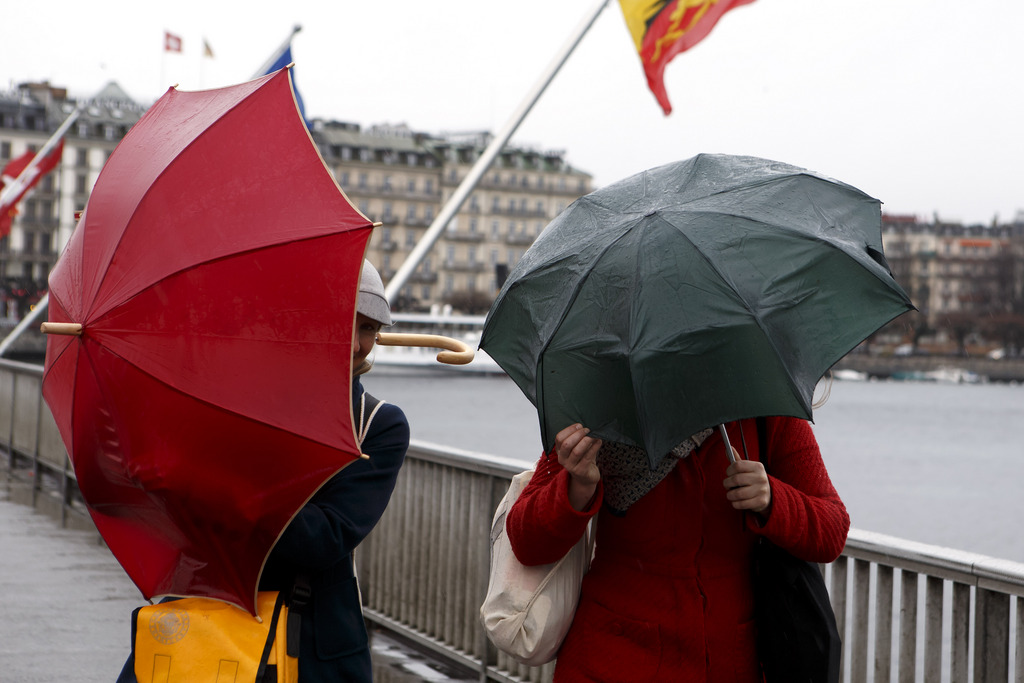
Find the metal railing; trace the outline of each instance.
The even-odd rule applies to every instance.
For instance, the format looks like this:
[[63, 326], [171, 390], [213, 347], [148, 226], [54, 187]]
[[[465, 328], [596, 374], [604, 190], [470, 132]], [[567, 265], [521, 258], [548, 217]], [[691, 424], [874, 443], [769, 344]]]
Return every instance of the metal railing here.
[[[844, 644], [843, 680], [852, 683], [971, 681], [978, 683], [1024, 681], [1024, 564], [899, 539], [854, 529], [842, 557], [824, 569]], [[460, 666], [477, 671], [481, 680], [549, 682], [554, 665], [532, 668], [521, 666], [488, 643], [477, 616], [487, 585], [491, 517], [512, 476], [522, 470], [524, 463], [417, 442], [413, 444], [384, 518], [355, 554], [367, 619]], [[86, 517], [57, 427], [41, 398], [42, 370], [38, 366], [0, 360], [0, 444], [7, 448], [7, 476], [30, 487], [32, 503], [58, 502], [64, 525]]]

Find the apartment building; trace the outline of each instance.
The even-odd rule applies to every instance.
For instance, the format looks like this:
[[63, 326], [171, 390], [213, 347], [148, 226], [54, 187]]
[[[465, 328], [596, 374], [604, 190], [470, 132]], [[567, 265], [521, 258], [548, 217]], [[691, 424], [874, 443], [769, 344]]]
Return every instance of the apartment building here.
[[0, 92], [0, 168], [27, 151], [38, 151], [80, 103], [83, 107], [65, 137], [62, 162], [32, 189], [19, 206], [9, 234], [0, 238], [0, 317], [7, 319], [21, 317], [45, 290], [47, 277], [74, 229], [76, 213], [84, 208], [95, 180], [113, 149], [146, 109], [135, 102], [113, 82], [82, 103], [69, 99], [65, 88], [52, 86], [48, 83], [26, 83], [12, 91]]
[[[592, 190], [592, 178], [568, 164], [563, 153], [506, 146], [399, 292], [398, 308], [425, 308], [438, 303], [458, 303], [460, 308], [486, 308], [498, 290], [503, 276], [516, 264], [545, 226], [574, 200]], [[360, 210], [373, 220], [382, 223], [371, 238], [367, 257], [378, 266], [386, 284], [421, 239], [492, 139], [489, 133], [428, 135], [414, 132], [405, 126], [375, 126], [363, 131], [357, 124], [317, 121], [312, 132], [340, 185]]]
[[[568, 164], [564, 152], [506, 147], [404, 286], [395, 304], [398, 310], [425, 310], [436, 304], [455, 304], [456, 309], [486, 310], [506, 274], [550, 221], [575, 199], [592, 190], [592, 177]], [[367, 255], [388, 282], [427, 230], [492, 138], [487, 132], [464, 135], [429, 135], [401, 125], [367, 127], [338, 121], [313, 120], [311, 134], [328, 166], [352, 202], [368, 217], [381, 224], [372, 234]], [[113, 83], [81, 104], [85, 105], [66, 138], [62, 163], [27, 196], [8, 236], [0, 238], [0, 297], [13, 303], [12, 318], [45, 290], [46, 278], [75, 227], [75, 213], [83, 209], [101, 168], [118, 142], [144, 113], [147, 105], [138, 104]], [[10, 92], [0, 92], [0, 167], [27, 150], [38, 150], [79, 103], [68, 97], [66, 89], [44, 84], [24, 84]]]
[[896, 279], [908, 293], [931, 327], [940, 328], [946, 319], [970, 315], [981, 316], [1024, 313], [1024, 215], [1019, 215], [1013, 223], [989, 226], [923, 221], [914, 216], [883, 215], [883, 241], [886, 255]]

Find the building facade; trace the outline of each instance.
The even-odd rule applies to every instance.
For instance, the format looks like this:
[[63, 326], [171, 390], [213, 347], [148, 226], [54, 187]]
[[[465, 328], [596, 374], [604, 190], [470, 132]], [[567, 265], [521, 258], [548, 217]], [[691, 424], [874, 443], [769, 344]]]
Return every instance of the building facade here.
[[[450, 304], [466, 312], [483, 312], [493, 299], [506, 273], [514, 266], [548, 223], [574, 200], [592, 190], [592, 178], [568, 164], [563, 153], [506, 146], [399, 292], [398, 309], [424, 309], [433, 304]], [[369, 244], [368, 257], [378, 267], [386, 284], [397, 272], [492, 139], [488, 133], [432, 136], [416, 133], [403, 126], [376, 126], [364, 131], [356, 124], [316, 121], [313, 134], [337, 180], [358, 208], [381, 226], [376, 229]]]
[[885, 253], [897, 281], [907, 291], [927, 326], [933, 330], [968, 328], [981, 333], [996, 324], [1016, 324], [1013, 319], [1024, 321], [1024, 215], [1019, 214], [1013, 223], [989, 226], [923, 221], [914, 216], [882, 215], [883, 241]]
[[[147, 109], [133, 101], [114, 82], [85, 103], [70, 100], [65, 89], [45, 84], [23, 84], [13, 92], [0, 93], [0, 167], [28, 150], [38, 150], [79, 103], [84, 107], [66, 136], [62, 162], [25, 197], [8, 236], [0, 238], [0, 291], [12, 319], [25, 314], [25, 308], [45, 291], [46, 279], [68, 239], [102, 167], [119, 141]], [[592, 177], [568, 165], [563, 152], [541, 151], [507, 147], [400, 291], [395, 307], [399, 310], [428, 310], [431, 306], [449, 304], [463, 312], [483, 312], [493, 299], [502, 279], [548, 223], [572, 201], [592, 189]], [[468, 135], [432, 135], [416, 132], [403, 125], [362, 128], [359, 124], [314, 120], [311, 133], [327, 165], [348, 197], [362, 213], [381, 225], [374, 230], [366, 255], [388, 282], [424, 234], [491, 139], [488, 133]]]
[[110, 84], [94, 97], [84, 102], [68, 100], [66, 89], [35, 83], [23, 85], [13, 92], [0, 92], [0, 168], [27, 151], [38, 151], [80, 103], [83, 107], [65, 137], [62, 160], [54, 170], [42, 178], [20, 203], [9, 234], [0, 237], [0, 311], [5, 320], [21, 318], [45, 290], [48, 276], [74, 229], [77, 213], [84, 209], [95, 180], [113, 149], [146, 109], [132, 100], [115, 84]]

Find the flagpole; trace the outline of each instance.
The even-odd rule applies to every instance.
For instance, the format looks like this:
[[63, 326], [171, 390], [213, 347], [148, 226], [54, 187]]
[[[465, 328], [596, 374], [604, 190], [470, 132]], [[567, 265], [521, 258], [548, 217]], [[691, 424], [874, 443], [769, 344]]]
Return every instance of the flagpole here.
[[302, 30], [301, 25], [296, 24], [289, 35], [280, 46], [277, 50], [272, 53], [270, 57], [255, 73], [252, 77], [253, 80], [266, 74], [268, 69], [277, 61], [290, 44], [295, 35]]
[[47, 141], [42, 148], [38, 151], [30, 162], [10, 185], [5, 185], [0, 192], [0, 207], [5, 207], [11, 197], [17, 197], [24, 185], [28, 184], [34, 176], [34, 170], [38, 165], [53, 149], [57, 145], [80, 114], [83, 106], [79, 103], [57, 130]]
[[595, 21], [610, 0], [600, 0], [582, 21], [576, 31], [564, 45], [502, 129], [487, 147], [424, 234], [386, 286], [385, 295], [388, 301], [392, 303], [413, 272], [436, 242], [443, 230], [459, 210], [469, 195], [473, 191], [496, 157], [500, 152]]

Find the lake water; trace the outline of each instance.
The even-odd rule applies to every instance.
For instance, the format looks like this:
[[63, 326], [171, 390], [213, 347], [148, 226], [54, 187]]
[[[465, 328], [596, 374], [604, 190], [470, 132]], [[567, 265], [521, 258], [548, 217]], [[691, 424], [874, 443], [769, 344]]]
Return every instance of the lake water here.
[[[815, 430], [832, 480], [850, 511], [853, 527], [899, 537], [1024, 562], [1024, 536], [1019, 527], [1024, 505], [1024, 386], [997, 384], [960, 385], [905, 382], [833, 382], [828, 402], [815, 412]], [[522, 460], [525, 467], [537, 459], [541, 449], [536, 411], [511, 380], [503, 376], [487, 376], [438, 371], [418, 373], [379, 368], [364, 377], [364, 384], [372, 394], [402, 406], [411, 421], [412, 439]]]

